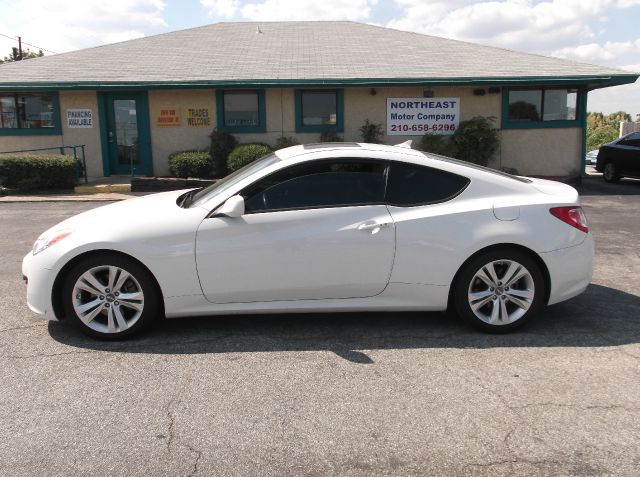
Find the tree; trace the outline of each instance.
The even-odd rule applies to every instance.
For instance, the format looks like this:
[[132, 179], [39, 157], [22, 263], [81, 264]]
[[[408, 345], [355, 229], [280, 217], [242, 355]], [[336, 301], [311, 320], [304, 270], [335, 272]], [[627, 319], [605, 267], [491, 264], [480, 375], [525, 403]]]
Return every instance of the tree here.
[[617, 139], [619, 135], [620, 125], [621, 121], [632, 121], [632, 116], [624, 111], [618, 111], [606, 115], [600, 112], [587, 112], [587, 150], [599, 149], [602, 145]]
[[[0, 64], [10, 62], [19, 61], [20, 57], [18, 50], [16, 47], [12, 48], [12, 52], [9, 56], [5, 56], [4, 59], [0, 60]], [[45, 56], [42, 50], [39, 50], [37, 54], [27, 49], [23, 51], [21, 60]]]

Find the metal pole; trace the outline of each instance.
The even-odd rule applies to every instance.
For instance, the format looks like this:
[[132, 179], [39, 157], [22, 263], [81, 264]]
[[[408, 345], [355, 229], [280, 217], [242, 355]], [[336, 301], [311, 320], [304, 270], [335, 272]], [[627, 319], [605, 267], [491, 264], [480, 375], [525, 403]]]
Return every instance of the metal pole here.
[[86, 165], [85, 149], [85, 145], [81, 145], [82, 157], [83, 168], [84, 174], [84, 179], [86, 185], [88, 182], [88, 177]]
[[23, 59], [22, 44], [21, 38], [22, 37], [18, 36], [18, 44], [19, 56], [19, 60], [21, 60]]

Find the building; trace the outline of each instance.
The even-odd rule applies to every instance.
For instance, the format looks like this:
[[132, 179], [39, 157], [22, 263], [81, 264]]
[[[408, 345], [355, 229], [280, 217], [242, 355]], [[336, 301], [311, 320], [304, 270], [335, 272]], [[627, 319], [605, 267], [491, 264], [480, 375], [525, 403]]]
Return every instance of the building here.
[[350, 22], [270, 22], [262, 23], [221, 23], [46, 57], [0, 65], [0, 151], [85, 144], [89, 177], [130, 174], [133, 162], [136, 175], [168, 175], [168, 155], [177, 151], [208, 148], [209, 134], [214, 127], [234, 134], [240, 142], [261, 142], [273, 145], [280, 136], [293, 136], [300, 142], [317, 142], [321, 131], [334, 131], [348, 141], [360, 139], [359, 129], [366, 121], [381, 124], [386, 132], [383, 141], [391, 144], [419, 138], [423, 134], [452, 134], [459, 122], [476, 116], [494, 117], [501, 134], [501, 147], [493, 161], [493, 167], [516, 169], [520, 174], [550, 176], [576, 176], [582, 172], [585, 149], [586, 100], [589, 90], [635, 82], [639, 75], [619, 70]]

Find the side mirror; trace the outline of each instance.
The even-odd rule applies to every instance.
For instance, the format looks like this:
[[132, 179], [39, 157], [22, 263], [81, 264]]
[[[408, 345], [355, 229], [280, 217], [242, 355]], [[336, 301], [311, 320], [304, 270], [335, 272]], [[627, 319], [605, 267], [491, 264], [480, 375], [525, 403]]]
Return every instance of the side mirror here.
[[241, 217], [245, 212], [245, 206], [244, 199], [241, 195], [237, 195], [231, 197], [216, 211], [210, 217], [227, 217], [234, 218]]

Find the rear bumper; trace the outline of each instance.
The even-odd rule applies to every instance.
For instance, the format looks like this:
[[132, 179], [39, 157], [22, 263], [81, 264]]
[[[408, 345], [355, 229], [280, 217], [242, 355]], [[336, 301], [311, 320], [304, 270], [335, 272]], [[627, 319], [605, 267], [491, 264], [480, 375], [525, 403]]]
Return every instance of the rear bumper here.
[[564, 301], [583, 293], [591, 281], [593, 271], [594, 249], [594, 242], [591, 234], [586, 234], [585, 240], [579, 245], [540, 254], [548, 269], [551, 279], [551, 285], [550, 294], [548, 302], [549, 305]]
[[22, 265], [22, 274], [27, 282], [27, 304], [30, 310], [38, 314], [44, 315], [44, 319], [56, 320], [51, 300], [54, 276], [53, 271], [39, 267], [34, 262], [34, 255], [30, 252], [23, 258]]

